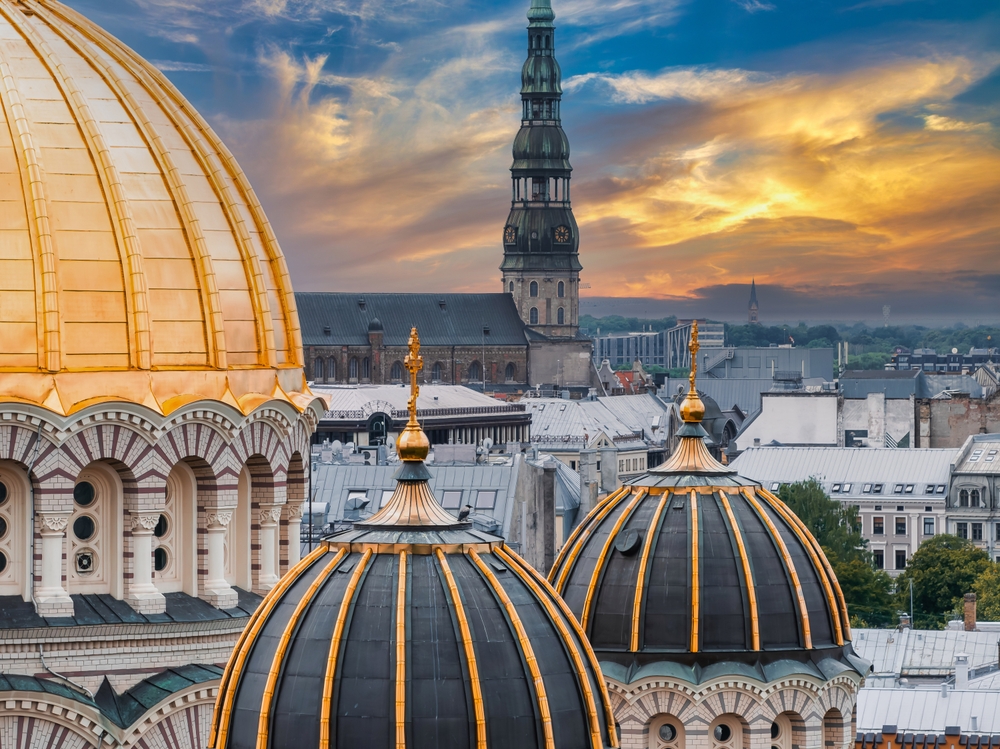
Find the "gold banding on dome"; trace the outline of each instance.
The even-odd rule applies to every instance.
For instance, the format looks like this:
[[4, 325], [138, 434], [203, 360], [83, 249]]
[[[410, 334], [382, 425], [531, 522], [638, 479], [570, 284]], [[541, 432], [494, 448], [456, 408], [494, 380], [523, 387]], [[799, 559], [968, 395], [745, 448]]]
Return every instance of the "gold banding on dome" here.
[[793, 584], [796, 594], [803, 635], [803, 646], [807, 649], [812, 649], [812, 641], [809, 615], [802, 587], [793, 561], [785, 543], [778, 530], [757, 499], [753, 491], [747, 488], [743, 488], [742, 493], [754, 508], [759, 516], [768, 528], [770, 535], [777, 546]]
[[319, 547], [301, 561], [280, 579], [264, 599], [244, 629], [239, 642], [231, 655], [220, 684], [214, 713], [215, 719], [213, 723], [208, 746], [217, 749], [225, 749], [236, 691], [247, 658], [260, 630], [283, 595], [319, 557], [326, 553], [325, 547]]
[[577, 647], [559, 612], [550, 598], [512, 556], [507, 554], [501, 546], [496, 552], [532, 592], [536, 599], [543, 605], [550, 620], [554, 624], [567, 648], [582, 689], [591, 730], [591, 741], [592, 749], [603, 749], [600, 731], [600, 725], [593, 693], [585, 667]]
[[395, 710], [396, 736], [395, 743], [397, 749], [406, 749], [406, 610], [407, 554], [405, 551], [399, 554], [396, 611], [396, 653]]
[[586, 632], [593, 600], [607, 556], [619, 532], [624, 524], [632, 514], [635, 508], [646, 494], [646, 489], [639, 489], [631, 500], [625, 507], [613, 527], [606, 541], [598, 558], [589, 583], [580, 621], [582, 628]]
[[354, 569], [341, 603], [330, 644], [323, 684], [320, 716], [319, 749], [330, 749], [330, 715], [333, 692], [334, 681], [339, 653], [348, 614], [354, 602], [355, 592], [373, 554], [372, 550], [367, 550]]
[[476, 749], [487, 749], [487, 736], [484, 704], [477, 662], [470, 628], [456, 583], [445, 553], [439, 547], [435, 553], [444, 575], [449, 594], [454, 608], [465, 659], [472, 696], [473, 708], [476, 726]]
[[[577, 556], [586, 540], [615, 506], [616, 502], [629, 493], [630, 487], [624, 486], [609, 495], [579, 524], [563, 547], [550, 572], [550, 581], [557, 591], [562, 592], [562, 587], [574, 564]], [[560, 570], [557, 579], [552, 579], [558, 569]], [[560, 564], [565, 556], [565, 562], [560, 569]]]
[[741, 531], [738, 525], [727, 495], [721, 488], [718, 492], [734, 538], [736, 542], [746, 588], [751, 627], [751, 650], [760, 650], [760, 640], [759, 619], [756, 593], [751, 566]]
[[824, 590], [832, 617], [834, 640], [837, 645], [844, 645], [844, 638], [842, 630], [840, 610], [828, 575], [824, 553], [812, 535], [797, 516], [786, 507], [781, 499], [763, 489], [760, 494], [767, 500], [789, 525], [809, 554]]
[[[585, 644], [589, 642], [577, 619], [563, 599], [546, 579], [533, 567], [517, 557], [520, 561], [520, 568], [536, 581], [542, 589], [549, 593], [580, 642]], [[609, 745], [616, 749], [619, 745], [612, 706], [606, 689], [601, 689], [602, 702], [604, 706], [606, 723], [609, 735]], [[585, 647], [584, 650], [594, 674], [601, 675], [599, 663], [591, 647]]]
[[261, 708], [259, 716], [256, 749], [267, 749], [268, 743], [272, 703], [278, 679], [288, 646], [304, 611], [309, 605], [321, 586], [347, 554], [342, 548], [330, 561], [311, 584], [296, 606], [281, 636], [269, 670], [261, 702]]
[[535, 690], [536, 701], [541, 720], [546, 749], [554, 749], [555, 745], [551, 715], [545, 685], [530, 641], [515, 607], [509, 596], [492, 571], [482, 560], [475, 550], [470, 550], [469, 556], [489, 584], [500, 601], [515, 632], [522, 655], [531, 675]]
[[697, 492], [692, 488], [689, 495], [691, 532], [690, 530], [691, 548], [690, 560], [691, 564], [691, 594], [690, 643], [689, 648], [692, 653], [697, 653], [699, 649], [700, 605], [700, 558]]
[[639, 650], [641, 612], [643, 597], [646, 589], [645, 582], [650, 553], [656, 542], [660, 525], [660, 520], [671, 495], [671, 492], [663, 492], [646, 533], [642, 554], [640, 559], [633, 605], [632, 617], [630, 650], [634, 652]]

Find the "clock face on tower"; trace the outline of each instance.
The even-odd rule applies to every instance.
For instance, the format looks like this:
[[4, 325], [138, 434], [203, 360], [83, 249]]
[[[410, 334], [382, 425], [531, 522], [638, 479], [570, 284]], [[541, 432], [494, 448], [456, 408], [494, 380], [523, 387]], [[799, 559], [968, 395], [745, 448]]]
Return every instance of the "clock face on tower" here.
[[504, 230], [504, 244], [512, 244], [516, 243], [517, 235], [516, 227], [507, 225]]
[[558, 226], [554, 231], [554, 238], [556, 243], [568, 243], [570, 240], [570, 230], [565, 226]]

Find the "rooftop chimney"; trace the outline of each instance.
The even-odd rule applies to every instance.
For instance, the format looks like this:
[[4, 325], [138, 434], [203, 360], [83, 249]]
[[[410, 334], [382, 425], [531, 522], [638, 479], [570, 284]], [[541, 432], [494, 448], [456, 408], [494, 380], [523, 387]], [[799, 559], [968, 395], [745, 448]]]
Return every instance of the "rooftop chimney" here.
[[969, 673], [969, 656], [964, 653], [960, 653], [955, 656], [955, 689], [958, 691], [968, 689]]
[[965, 631], [976, 631], [977, 627], [977, 597], [976, 593], [967, 593], [964, 597], [964, 627]]

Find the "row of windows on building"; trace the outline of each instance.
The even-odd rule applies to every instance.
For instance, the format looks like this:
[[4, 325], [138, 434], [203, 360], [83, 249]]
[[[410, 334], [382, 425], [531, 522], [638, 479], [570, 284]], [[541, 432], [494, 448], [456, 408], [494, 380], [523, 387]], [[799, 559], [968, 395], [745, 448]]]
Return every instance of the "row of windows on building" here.
[[[326, 359], [318, 358], [313, 360], [312, 374], [314, 381], [337, 381], [337, 360], [334, 356]], [[351, 358], [348, 365], [348, 371], [349, 381], [371, 380], [371, 369], [369, 357]], [[401, 361], [395, 361], [390, 368], [390, 381], [396, 383], [404, 381], [407, 377], [405, 369]], [[467, 370], [467, 379], [472, 382], [481, 381], [483, 377], [483, 367], [479, 361], [472, 361]], [[435, 362], [431, 368], [431, 382], [440, 382], [444, 380], [445, 366], [442, 362]], [[506, 382], [515, 382], [517, 377], [517, 365], [510, 361], [505, 367], [504, 374]]]
[[[956, 522], [956, 535], [961, 538], [973, 541], [984, 541], [984, 523], [978, 522]], [[1000, 542], [1000, 522], [995, 525], [995, 540]]]
[[635, 458], [619, 459], [618, 464], [618, 469], [619, 473], [627, 473], [645, 470], [646, 459], [642, 457]]
[[[911, 495], [915, 493], [915, 485], [899, 483], [892, 485], [888, 485], [884, 483], [865, 483], [862, 487], [862, 493], [867, 494], [881, 494], [886, 493], [886, 486], [892, 486], [892, 494], [900, 494]], [[946, 485], [927, 484], [924, 488], [924, 495], [943, 495], [946, 489]], [[842, 493], [851, 493], [854, 484], [850, 483], [833, 483], [831, 490], [831, 494]]]
[[[529, 285], [529, 296], [536, 299], [539, 295], [539, 287], [537, 281], [531, 281]], [[563, 281], [559, 281], [557, 285], [557, 298], [565, 298], [565, 285]], [[512, 280], [509, 285], [510, 294], [514, 292], [514, 283]]]
[[[895, 565], [894, 569], [903, 571], [906, 567], [907, 555], [907, 551], [903, 549], [897, 549], [895, 552]], [[885, 551], [881, 549], [875, 549], [873, 552], [873, 566], [878, 570], [886, 569], [885, 562]]]

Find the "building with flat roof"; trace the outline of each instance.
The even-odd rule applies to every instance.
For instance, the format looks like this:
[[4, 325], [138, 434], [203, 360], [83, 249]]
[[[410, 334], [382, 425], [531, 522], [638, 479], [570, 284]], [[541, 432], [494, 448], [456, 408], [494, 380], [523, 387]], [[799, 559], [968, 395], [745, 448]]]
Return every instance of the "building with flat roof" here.
[[[688, 349], [693, 321], [679, 321], [675, 327], [666, 330], [620, 333], [599, 335], [594, 338], [594, 357], [597, 364], [607, 360], [612, 367], [627, 365], [639, 360], [644, 366], [658, 366], [666, 368], [689, 368], [690, 356]], [[699, 321], [699, 338], [702, 348], [717, 348], [724, 346], [724, 324]]]

